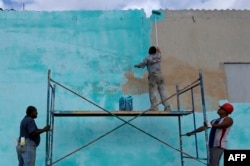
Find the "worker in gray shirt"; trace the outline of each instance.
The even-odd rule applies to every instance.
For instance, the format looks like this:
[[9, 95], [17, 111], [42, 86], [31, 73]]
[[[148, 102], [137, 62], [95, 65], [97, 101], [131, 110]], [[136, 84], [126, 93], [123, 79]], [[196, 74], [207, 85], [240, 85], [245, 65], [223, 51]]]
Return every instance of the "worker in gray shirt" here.
[[167, 99], [167, 97], [166, 86], [161, 73], [161, 52], [159, 48], [154, 46], [151, 46], [148, 51], [149, 55], [146, 57], [144, 59], [141, 63], [134, 65], [134, 67], [139, 68], [144, 68], [146, 65], [148, 72], [149, 94], [149, 96], [151, 104], [151, 111], [158, 111], [158, 101], [157, 96], [159, 92], [161, 99], [162, 103], [164, 106], [164, 111], [171, 111], [170, 105]]

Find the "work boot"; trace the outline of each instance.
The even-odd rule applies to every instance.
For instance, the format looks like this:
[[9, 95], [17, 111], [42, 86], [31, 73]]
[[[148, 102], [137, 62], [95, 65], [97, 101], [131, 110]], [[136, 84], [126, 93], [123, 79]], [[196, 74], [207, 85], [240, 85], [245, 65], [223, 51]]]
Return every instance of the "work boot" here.
[[159, 111], [158, 108], [150, 108], [149, 111]]
[[164, 111], [170, 112], [171, 111], [171, 107], [170, 106], [166, 106], [164, 109]]

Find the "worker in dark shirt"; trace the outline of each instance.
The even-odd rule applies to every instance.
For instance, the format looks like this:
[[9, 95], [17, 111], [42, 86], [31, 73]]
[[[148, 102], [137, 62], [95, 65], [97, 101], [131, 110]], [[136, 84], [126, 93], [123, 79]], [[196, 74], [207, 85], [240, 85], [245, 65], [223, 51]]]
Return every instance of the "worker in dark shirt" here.
[[16, 148], [19, 162], [19, 166], [35, 166], [36, 154], [36, 148], [40, 143], [40, 134], [41, 134], [50, 130], [50, 126], [48, 125], [46, 126], [42, 129], [38, 129], [34, 119], [37, 118], [37, 111], [36, 107], [32, 106], [28, 106], [26, 110], [26, 115], [23, 119], [20, 124], [20, 133], [18, 141], [18, 144]]

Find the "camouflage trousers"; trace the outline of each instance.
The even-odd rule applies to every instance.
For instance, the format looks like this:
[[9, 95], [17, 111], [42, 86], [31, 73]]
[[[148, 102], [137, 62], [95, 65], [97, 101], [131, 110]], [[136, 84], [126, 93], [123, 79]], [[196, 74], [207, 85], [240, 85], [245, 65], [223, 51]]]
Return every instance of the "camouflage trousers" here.
[[[164, 104], [165, 109], [169, 108], [170, 110], [170, 105], [168, 100], [164, 100], [167, 98], [167, 94], [166, 87], [165, 83], [161, 74], [151, 74], [148, 76], [149, 90], [149, 96], [151, 104], [151, 109], [157, 111], [158, 109], [158, 104], [162, 101], [163, 106]], [[159, 102], [158, 98], [158, 94], [159, 95], [161, 100]]]

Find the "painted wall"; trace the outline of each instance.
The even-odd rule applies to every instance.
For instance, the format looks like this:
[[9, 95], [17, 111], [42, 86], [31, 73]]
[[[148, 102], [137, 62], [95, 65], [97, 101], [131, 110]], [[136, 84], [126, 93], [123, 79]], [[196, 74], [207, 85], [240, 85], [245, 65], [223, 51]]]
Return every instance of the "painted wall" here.
[[[146, 110], [149, 106], [146, 77], [146, 70], [133, 69], [133, 65], [142, 60], [147, 53], [147, 49], [154, 42], [154, 17], [148, 18], [142, 10], [130, 10], [126, 11], [89, 11], [67, 12], [14, 12], [4, 11], [0, 12], [0, 48], [1, 52], [0, 69], [0, 104], [1, 114], [0, 119], [1, 123], [0, 130], [0, 155], [5, 157], [0, 160], [0, 165], [17, 165], [17, 159], [15, 149], [15, 140], [18, 136], [20, 120], [24, 117], [26, 107], [33, 104], [38, 108], [39, 114], [36, 120], [38, 126], [42, 128], [46, 122], [47, 72], [50, 68], [52, 72], [52, 78], [70, 88], [108, 110], [118, 110], [118, 100], [121, 95], [132, 95], [134, 100], [134, 110]], [[71, 156], [61, 161], [57, 165], [140, 165], [180, 165], [180, 156], [179, 152], [153, 139], [129, 126], [125, 126]], [[122, 122], [114, 118], [100, 118], [55, 118], [55, 132], [53, 157], [55, 161], [83, 145], [104, 134]], [[179, 150], [177, 118], [162, 118], [144, 117], [135, 119], [132, 123], [153, 135], [165, 141]], [[242, 148], [249, 147], [249, 131], [242, 122], [246, 121], [249, 114], [249, 104], [235, 104], [237, 114], [232, 115], [235, 120], [235, 124], [231, 136], [230, 148]], [[57, 87], [56, 108], [60, 110], [98, 110], [97, 108]], [[180, 78], [187, 79], [186, 83], [198, 78], [198, 68], [195, 62], [191, 64], [184, 61], [173, 61], [176, 62], [165, 66], [179, 69], [183, 66], [193, 70], [178, 71], [176, 79]], [[164, 13], [159, 17], [160, 46], [165, 56], [168, 49], [171, 45], [166, 45], [162, 42], [164, 35], [169, 33], [163, 33], [163, 24], [168, 17]], [[37, 166], [45, 164], [45, 138], [43, 134], [41, 144], [37, 150]], [[175, 80], [166, 73], [164, 68], [164, 75], [167, 79], [169, 94], [174, 92], [175, 83], [183, 80]], [[183, 133], [192, 129], [191, 116], [183, 117]], [[192, 138], [185, 138], [184, 148], [185, 152], [193, 152], [194, 146]], [[201, 154], [205, 155], [203, 134], [199, 134], [200, 138]], [[197, 112], [197, 124], [202, 124], [203, 117], [201, 113]], [[185, 165], [200, 165], [198, 161], [186, 160]], [[210, 99], [214, 97], [208, 92], [206, 98], [208, 102], [207, 108], [211, 108]], [[216, 118], [216, 112], [209, 109], [208, 118]], [[177, 54], [169, 57], [164, 57], [164, 64], [170, 60], [176, 58]], [[189, 104], [186, 100], [182, 109], [188, 108]], [[190, 76], [181, 77], [188, 71]], [[205, 71], [205, 76], [210, 77], [209, 72]], [[217, 70], [215, 74], [221, 74]], [[177, 49], [178, 45], [172, 46]], [[199, 104], [199, 96], [197, 98]]]

